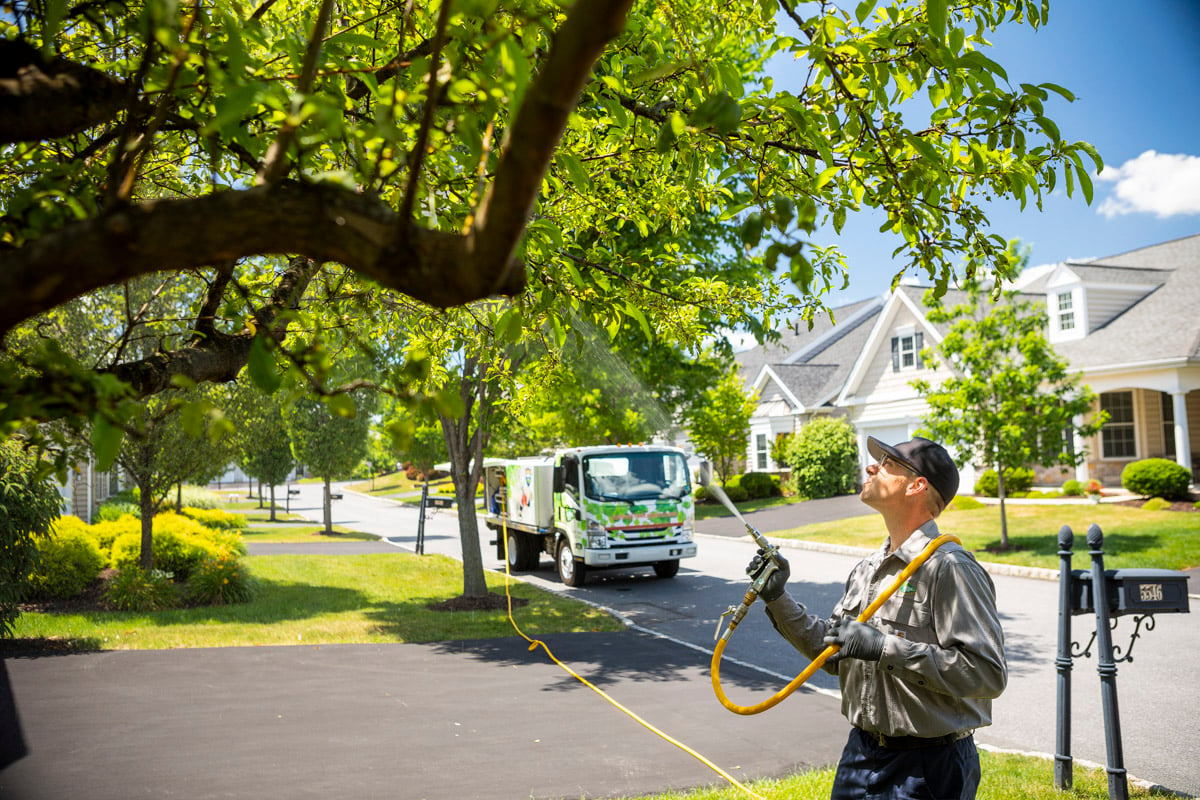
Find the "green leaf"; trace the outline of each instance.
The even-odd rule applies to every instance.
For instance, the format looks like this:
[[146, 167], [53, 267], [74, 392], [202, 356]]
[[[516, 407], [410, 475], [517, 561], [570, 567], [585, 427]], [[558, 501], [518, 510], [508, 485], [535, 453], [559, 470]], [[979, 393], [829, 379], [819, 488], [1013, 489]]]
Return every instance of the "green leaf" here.
[[722, 134], [726, 134], [736, 129], [741, 119], [741, 107], [727, 92], [720, 92], [709, 97], [695, 109], [689, 119], [690, 124], [701, 129], [712, 127]]
[[1093, 199], [1093, 186], [1091, 178], [1086, 169], [1081, 165], [1076, 165], [1076, 172], [1078, 176], [1080, 187], [1083, 193], [1086, 202], [1090, 205]]
[[558, 161], [562, 164], [576, 189], [582, 193], [587, 191], [591, 185], [590, 175], [578, 157], [571, 153], [560, 150], [557, 156]]
[[353, 399], [349, 394], [343, 393], [338, 393], [323, 397], [325, 403], [331, 412], [337, 416], [348, 418], [352, 418], [356, 416], [356, 407]]
[[101, 472], [108, 471], [115, 461], [120, 451], [120, 447], [124, 433], [122, 429], [113, 425], [101, 414], [93, 414], [92, 422], [91, 443], [96, 456], [96, 469]]
[[930, 30], [931, 35], [935, 38], [940, 41], [944, 40], [946, 34], [947, 12], [947, 4], [946, 0], [927, 0], [926, 7]]
[[815, 190], [819, 191], [833, 179], [841, 169], [836, 166], [832, 166], [823, 170], [819, 173], [815, 182]]
[[1053, 83], [1044, 82], [1037, 85], [1040, 87], [1052, 91], [1061, 96], [1069, 102], [1074, 102], [1076, 98], [1074, 94], [1066, 88]]
[[227, 134], [232, 130], [241, 130], [243, 118], [249, 115], [250, 108], [256, 104], [261, 88], [260, 84], [252, 83], [234, 87], [226, 90], [215, 99], [216, 114], [202, 127], [200, 134], [206, 136], [215, 133]]
[[653, 342], [653, 334], [646, 317], [642, 310], [632, 302], [628, 302], [625, 307], [626, 313], [637, 321], [643, 332], [648, 342]]
[[277, 369], [274, 358], [265, 337], [256, 335], [251, 345], [247, 363], [247, 370], [250, 377], [256, 386], [268, 395], [273, 394], [279, 387], [281, 383], [281, 377]]
[[502, 342], [516, 342], [520, 338], [523, 327], [523, 319], [519, 310], [515, 308], [509, 308], [501, 317], [495, 326], [496, 338]]
[[791, 265], [790, 274], [793, 282], [803, 295], [809, 295], [814, 270], [810, 260], [799, 251], [791, 259]]
[[439, 414], [455, 419], [460, 418], [465, 412], [465, 406], [459, 394], [454, 388], [447, 386], [439, 390], [432, 399], [433, 404]]
[[855, 15], [857, 20], [861, 25], [869, 17], [875, 5], [876, 0], [863, 0], [856, 6]]
[[749, 248], [755, 247], [760, 243], [764, 225], [762, 217], [759, 213], [754, 212], [747, 215], [740, 226], [739, 235], [743, 244]]

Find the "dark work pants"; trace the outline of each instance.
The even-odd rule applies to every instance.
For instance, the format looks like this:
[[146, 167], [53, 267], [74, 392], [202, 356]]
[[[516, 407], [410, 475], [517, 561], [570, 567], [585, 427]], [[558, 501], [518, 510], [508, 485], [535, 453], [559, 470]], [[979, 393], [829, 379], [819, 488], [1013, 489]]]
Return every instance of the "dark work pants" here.
[[852, 728], [836, 772], [830, 800], [971, 800], [975, 799], [980, 777], [979, 760], [973, 737], [968, 737], [949, 744], [912, 750], [884, 749], [877, 741], [857, 728]]

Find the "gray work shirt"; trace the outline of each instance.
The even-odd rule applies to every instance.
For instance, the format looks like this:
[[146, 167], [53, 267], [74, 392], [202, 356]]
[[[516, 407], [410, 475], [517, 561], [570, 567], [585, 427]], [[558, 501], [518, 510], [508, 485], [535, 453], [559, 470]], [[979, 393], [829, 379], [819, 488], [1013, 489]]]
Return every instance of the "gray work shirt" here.
[[[851, 724], [871, 732], [894, 736], [934, 737], [969, 731], [991, 723], [991, 699], [1001, 695], [1007, 679], [1003, 634], [995, 603], [995, 588], [988, 574], [968, 551], [953, 542], [942, 545], [867, 622], [887, 634], [881, 659], [876, 663], [853, 658], [842, 658], [836, 666], [842, 692], [842, 712]], [[803, 654], [814, 659], [826, 646], [823, 641], [827, 628], [839, 617], [857, 618], [875, 598], [892, 585], [899, 572], [939, 534], [935, 521], [930, 521], [914, 532], [896, 552], [889, 554], [887, 542], [875, 553], [860, 561], [847, 579], [845, 593], [828, 621], [813, 615], [787, 593], [766, 605], [767, 614], [778, 631]]]

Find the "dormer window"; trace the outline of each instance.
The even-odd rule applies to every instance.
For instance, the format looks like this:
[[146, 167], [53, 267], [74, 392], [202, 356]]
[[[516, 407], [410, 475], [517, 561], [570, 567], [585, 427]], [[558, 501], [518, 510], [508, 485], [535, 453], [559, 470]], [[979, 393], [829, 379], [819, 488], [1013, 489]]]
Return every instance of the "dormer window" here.
[[915, 369], [921, 366], [920, 352], [923, 347], [923, 334], [919, 332], [900, 332], [892, 338], [891, 343], [893, 372], [898, 372], [904, 370]]
[[1075, 315], [1073, 303], [1073, 292], [1063, 292], [1057, 294], [1058, 320], [1058, 326], [1060, 331], [1069, 331], [1075, 329]]

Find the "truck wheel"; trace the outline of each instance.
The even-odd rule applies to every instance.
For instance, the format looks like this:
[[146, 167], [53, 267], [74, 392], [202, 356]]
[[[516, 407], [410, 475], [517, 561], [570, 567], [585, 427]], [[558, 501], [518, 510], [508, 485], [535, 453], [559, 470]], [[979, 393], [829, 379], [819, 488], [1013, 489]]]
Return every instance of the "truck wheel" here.
[[525, 552], [525, 548], [523, 544], [524, 537], [518, 535], [514, 532], [507, 533], [507, 559], [509, 569], [513, 571], [522, 571], [526, 569], [524, 556]]
[[568, 541], [564, 539], [559, 543], [556, 558], [557, 570], [562, 583], [567, 586], [578, 587], [583, 585], [586, 580], [586, 565], [575, 561]]
[[654, 563], [653, 567], [656, 574], [660, 578], [667, 579], [675, 577], [679, 569], [679, 560], [671, 560], [667, 561], [662, 561]]

